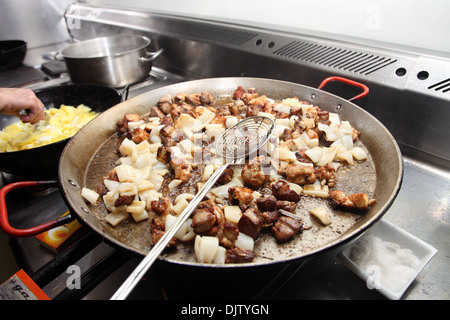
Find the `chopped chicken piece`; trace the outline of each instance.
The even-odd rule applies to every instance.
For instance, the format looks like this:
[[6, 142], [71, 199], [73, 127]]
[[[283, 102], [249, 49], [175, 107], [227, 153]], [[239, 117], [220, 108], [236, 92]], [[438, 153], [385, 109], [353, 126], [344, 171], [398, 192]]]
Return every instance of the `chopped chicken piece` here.
[[289, 185], [286, 181], [280, 180], [279, 180], [272, 185], [272, 191], [274, 196], [279, 200], [284, 200], [288, 201], [297, 202], [300, 200], [300, 195], [296, 192], [295, 191], [290, 189]]
[[272, 227], [272, 232], [277, 241], [281, 243], [285, 242], [293, 238], [297, 234], [302, 231], [302, 223], [292, 218], [285, 216], [281, 216], [274, 224]]
[[367, 210], [369, 206], [371, 206], [375, 203], [375, 199], [369, 200], [366, 193], [359, 193], [348, 195], [347, 197], [343, 191], [336, 190], [332, 190], [328, 192], [330, 196], [337, 205], [350, 209]]
[[174, 170], [175, 174], [175, 179], [178, 179], [182, 181], [182, 183], [185, 183], [189, 181], [191, 170], [192, 172], [192, 167], [187, 160], [179, 158], [171, 158], [170, 163], [169, 161], [170, 165]]
[[225, 262], [228, 263], [245, 263], [252, 262], [254, 258], [253, 251], [244, 249], [237, 247], [234, 248], [226, 250], [226, 258]]
[[269, 163], [264, 156], [259, 156], [254, 159], [250, 160], [244, 167], [242, 171], [242, 178], [246, 186], [253, 187], [259, 187], [269, 180], [270, 175], [265, 174], [263, 167], [268, 165]]
[[250, 189], [243, 187], [232, 187], [228, 189], [228, 193], [229, 195], [228, 199], [232, 204], [236, 203], [236, 200], [238, 202], [239, 206], [242, 210], [246, 210], [250, 205], [254, 198], [253, 197], [253, 191]]
[[257, 238], [256, 237], [260, 231], [263, 225], [263, 220], [257, 211], [258, 210], [252, 209], [254, 208], [250, 208], [243, 212], [243, 213], [240, 219], [239, 220], [238, 225], [239, 231], [253, 238]]
[[314, 183], [316, 179], [316, 174], [315, 176], [314, 168], [309, 166], [303, 165], [295, 165], [289, 164], [284, 168], [283, 173], [285, 174], [287, 182], [288, 181], [299, 185], [310, 184]]

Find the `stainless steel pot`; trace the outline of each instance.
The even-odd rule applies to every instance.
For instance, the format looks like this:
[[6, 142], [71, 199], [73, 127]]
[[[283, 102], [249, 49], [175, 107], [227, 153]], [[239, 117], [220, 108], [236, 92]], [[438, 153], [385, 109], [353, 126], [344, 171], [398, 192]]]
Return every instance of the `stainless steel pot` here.
[[163, 48], [155, 52], [150, 52], [149, 48], [151, 41], [147, 37], [135, 35], [118, 35], [116, 36], [104, 37], [78, 42], [71, 45], [61, 51], [61, 55], [65, 62], [71, 80], [75, 83], [88, 83], [104, 85], [119, 88], [137, 82], [145, 78], [149, 73], [152, 67], [152, 61], [163, 52]]

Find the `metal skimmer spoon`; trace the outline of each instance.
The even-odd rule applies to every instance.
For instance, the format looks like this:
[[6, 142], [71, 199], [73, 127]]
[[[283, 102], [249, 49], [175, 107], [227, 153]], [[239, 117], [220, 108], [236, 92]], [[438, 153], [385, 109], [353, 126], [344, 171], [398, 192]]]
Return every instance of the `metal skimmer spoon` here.
[[165, 231], [164, 235], [160, 239], [152, 248], [146, 256], [111, 298], [111, 300], [124, 300], [166, 247], [172, 238], [187, 219], [223, 173], [229, 164], [242, 164], [248, 156], [257, 151], [266, 144], [272, 135], [275, 125], [271, 118], [260, 116], [255, 116], [243, 120], [226, 130], [215, 143], [215, 148], [218, 155], [224, 158], [225, 163], [218, 168], [199, 192], [192, 200], [169, 229]]

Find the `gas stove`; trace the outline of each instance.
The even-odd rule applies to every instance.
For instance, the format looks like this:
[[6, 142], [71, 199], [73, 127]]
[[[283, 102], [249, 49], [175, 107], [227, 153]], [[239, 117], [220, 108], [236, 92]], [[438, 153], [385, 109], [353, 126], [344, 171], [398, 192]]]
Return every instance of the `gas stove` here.
[[[357, 44], [315, 37], [209, 21], [203, 21], [160, 14], [109, 9], [77, 4], [66, 10], [66, 18], [80, 22], [81, 28], [71, 30], [71, 35], [80, 40], [122, 32], [144, 34], [166, 51], [157, 61], [147, 79], [129, 88], [129, 98], [163, 86], [199, 78], [230, 76], [251, 76], [284, 80], [315, 87], [326, 77], [334, 75], [352, 78], [368, 85], [371, 91], [369, 97], [357, 102], [375, 116], [391, 131], [401, 147], [404, 159], [404, 175], [401, 189], [395, 201], [383, 218], [406, 230], [437, 248], [439, 252], [420, 274], [404, 294], [402, 299], [448, 299], [448, 251], [450, 176], [449, 149], [441, 146], [448, 145], [448, 117], [450, 62], [444, 58], [437, 58], [370, 45]], [[201, 275], [173, 270], [172, 265], [162, 261], [155, 264], [130, 294], [129, 299], [147, 299], [152, 300], [225, 298], [242, 299], [385, 299], [378, 291], [369, 289], [365, 283], [342, 264], [336, 256], [339, 252], [331, 250], [306, 261], [280, 266], [269, 275], [260, 273], [233, 275], [220, 280], [226, 283], [246, 283], [238, 289], [210, 290], [217, 282], [217, 274], [205, 272]], [[8, 239], [18, 263], [51, 299], [109, 299], [142, 259], [107, 243], [100, 235], [87, 230], [74, 244], [59, 254], [55, 254], [42, 247], [34, 237]], [[38, 224], [61, 215], [69, 209], [57, 188], [31, 193], [19, 191], [8, 198], [11, 224], [19, 228]], [[62, 65], [42, 58], [42, 54], [63, 48], [67, 42], [54, 47], [39, 48], [28, 53], [26, 67], [9, 77], [10, 85], [35, 89], [71, 82]], [[70, 265], [79, 266], [82, 275], [80, 289], [68, 289], [67, 281], [71, 274], [67, 272]], [[342, 97], [353, 97], [352, 88], [330, 86], [330, 91]], [[20, 178], [1, 173], [1, 186]], [[22, 72], [30, 72], [29, 79], [16, 80]], [[415, 134], [420, 128], [422, 136]]]

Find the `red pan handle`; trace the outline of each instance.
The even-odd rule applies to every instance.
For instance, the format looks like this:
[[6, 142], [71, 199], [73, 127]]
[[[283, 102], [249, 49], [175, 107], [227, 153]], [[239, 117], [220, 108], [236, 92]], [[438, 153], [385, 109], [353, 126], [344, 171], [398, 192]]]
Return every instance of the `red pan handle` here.
[[336, 76], [332, 76], [323, 80], [321, 84], [319, 85], [318, 89], [322, 89], [327, 83], [334, 81], [338, 81], [354, 86], [361, 88], [363, 91], [362, 93], [348, 100], [349, 101], [353, 101], [361, 98], [369, 94], [369, 88], [365, 85], [361, 83], [345, 78]]
[[69, 222], [74, 219], [69, 215], [64, 216], [51, 221], [31, 228], [25, 229], [17, 229], [13, 227], [9, 224], [7, 212], [7, 208], [5, 199], [7, 194], [11, 191], [22, 188], [33, 187], [45, 185], [56, 185], [59, 183], [56, 181], [25, 181], [21, 182], [17, 182], [9, 184], [0, 189], [0, 226], [5, 233], [11, 236], [18, 237], [22, 237], [33, 236], [61, 225]]

